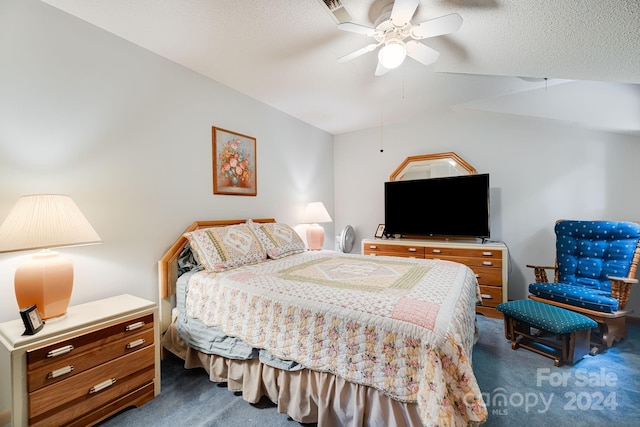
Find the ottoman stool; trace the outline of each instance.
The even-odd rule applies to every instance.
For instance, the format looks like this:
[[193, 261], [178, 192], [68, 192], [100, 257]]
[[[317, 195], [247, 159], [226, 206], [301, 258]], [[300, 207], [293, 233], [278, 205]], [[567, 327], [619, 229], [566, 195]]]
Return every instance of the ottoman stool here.
[[[588, 317], [575, 312], [532, 300], [517, 300], [499, 304], [496, 309], [502, 312], [504, 316], [505, 337], [511, 341], [512, 350], [521, 347], [553, 359], [555, 366], [560, 366], [565, 362], [572, 365], [576, 363], [589, 353], [590, 347], [590, 330], [597, 327], [597, 323]], [[554, 335], [555, 339], [547, 338], [546, 335]], [[531, 328], [537, 329], [538, 333], [532, 333]]]

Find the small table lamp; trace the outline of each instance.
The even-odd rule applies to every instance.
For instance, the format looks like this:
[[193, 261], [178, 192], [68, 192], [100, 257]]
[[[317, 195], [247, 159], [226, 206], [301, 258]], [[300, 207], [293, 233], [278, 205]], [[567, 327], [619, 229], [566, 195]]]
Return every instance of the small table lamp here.
[[323, 246], [325, 233], [324, 228], [317, 223], [322, 223], [331, 222], [332, 220], [328, 212], [322, 202], [312, 202], [307, 205], [302, 218], [302, 222], [310, 224], [306, 231], [307, 243], [310, 250], [320, 250]]
[[17, 302], [20, 309], [36, 304], [42, 318], [47, 319], [63, 316], [66, 312], [73, 286], [73, 266], [70, 260], [46, 248], [102, 243], [101, 239], [70, 197], [65, 195], [40, 194], [24, 196], [19, 199], [0, 227], [0, 253], [38, 249], [43, 249], [19, 266], [15, 274], [14, 283]]

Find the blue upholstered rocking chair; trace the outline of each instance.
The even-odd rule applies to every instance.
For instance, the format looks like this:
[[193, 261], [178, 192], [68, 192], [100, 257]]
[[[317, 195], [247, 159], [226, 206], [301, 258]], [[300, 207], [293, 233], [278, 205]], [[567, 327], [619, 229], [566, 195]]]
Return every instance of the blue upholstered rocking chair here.
[[[638, 263], [640, 259], [640, 224], [633, 222], [558, 220], [555, 225], [556, 243], [556, 262], [554, 267], [526, 265], [534, 269], [536, 282], [529, 285], [529, 298], [580, 313], [594, 319], [598, 324], [597, 337], [601, 344], [609, 347], [627, 336], [626, 316], [633, 311], [625, 309], [632, 284], [639, 282], [635, 277]], [[547, 269], [554, 270], [554, 281], [549, 283], [546, 273]]]

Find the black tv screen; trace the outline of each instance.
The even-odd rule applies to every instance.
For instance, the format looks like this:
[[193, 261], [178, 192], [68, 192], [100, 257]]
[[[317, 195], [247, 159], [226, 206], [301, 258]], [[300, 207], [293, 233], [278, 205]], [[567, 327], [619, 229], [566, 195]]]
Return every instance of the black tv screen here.
[[483, 238], [490, 238], [490, 190], [488, 173], [451, 177], [423, 179], [403, 181], [385, 182], [385, 234], [392, 235], [429, 236]]

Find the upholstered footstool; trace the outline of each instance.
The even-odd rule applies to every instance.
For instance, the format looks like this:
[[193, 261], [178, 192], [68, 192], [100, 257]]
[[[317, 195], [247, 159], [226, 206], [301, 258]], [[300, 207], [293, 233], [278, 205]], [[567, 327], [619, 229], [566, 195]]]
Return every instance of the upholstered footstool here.
[[[575, 312], [532, 300], [517, 300], [499, 304], [496, 309], [503, 313], [505, 333], [505, 337], [511, 340], [512, 349], [516, 350], [521, 347], [553, 359], [555, 366], [560, 366], [565, 363], [574, 364], [583, 358], [590, 351], [590, 330], [597, 327], [597, 323], [588, 317]], [[532, 327], [538, 331], [532, 332]]]

